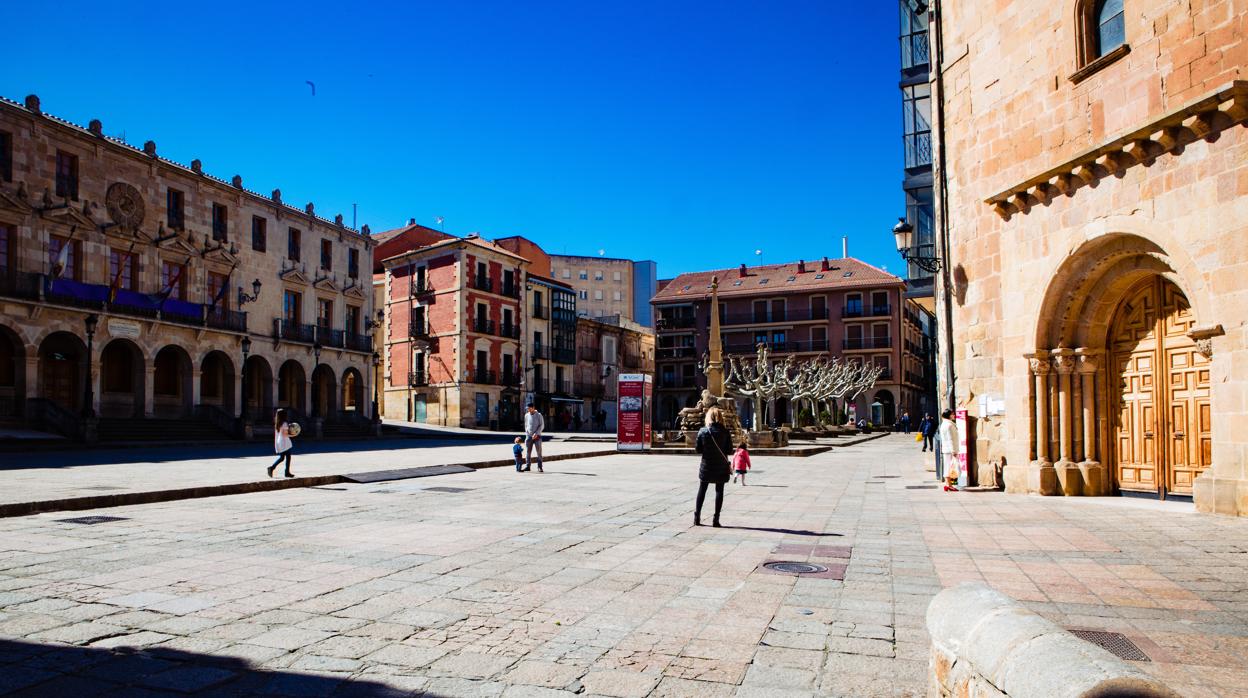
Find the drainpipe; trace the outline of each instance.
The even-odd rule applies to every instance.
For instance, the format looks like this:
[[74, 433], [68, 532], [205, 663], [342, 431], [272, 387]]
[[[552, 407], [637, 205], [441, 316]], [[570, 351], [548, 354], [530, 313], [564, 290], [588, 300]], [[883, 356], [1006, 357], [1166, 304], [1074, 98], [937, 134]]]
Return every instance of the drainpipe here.
[[939, 170], [940, 236], [941, 279], [944, 310], [944, 327], [946, 339], [946, 350], [945, 354], [947, 402], [948, 409], [956, 411], [957, 407], [955, 391], [954, 348], [952, 328], [952, 305], [949, 228], [948, 217], [948, 184], [947, 180], [944, 102], [943, 59], [943, 38], [941, 4], [938, 0], [934, 0], [932, 5], [933, 23], [936, 47], [932, 60], [935, 71], [936, 93], [939, 97], [936, 102], [938, 129], [937, 165]]

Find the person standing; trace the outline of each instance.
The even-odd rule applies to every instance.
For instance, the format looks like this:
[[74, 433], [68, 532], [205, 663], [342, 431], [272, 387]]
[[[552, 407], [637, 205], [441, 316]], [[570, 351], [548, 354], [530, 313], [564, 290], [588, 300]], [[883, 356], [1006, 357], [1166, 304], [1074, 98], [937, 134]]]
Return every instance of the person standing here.
[[701, 513], [708, 485], [715, 484], [715, 506], [712, 527], [720, 527], [720, 514], [722, 506], [724, 487], [730, 478], [731, 465], [728, 454], [733, 450], [731, 435], [724, 425], [721, 410], [713, 407], [706, 411], [705, 425], [698, 433], [696, 439], [696, 451], [701, 454], [699, 469], [699, 487], [695, 505], [694, 526], [701, 526]]
[[900, 422], [905, 434], [909, 435], [911, 432], [911, 418], [908, 411], [903, 411]]
[[536, 447], [537, 453], [537, 466], [539, 472], [544, 472], [542, 458], [542, 434], [544, 430], [544, 419], [533, 403], [528, 403], [524, 421], [526, 446], [526, 466], [523, 471], [530, 471], [533, 463], [533, 452]]
[[271, 478], [276, 467], [285, 460], [285, 466], [284, 477], [289, 478], [295, 477], [291, 471], [291, 463], [293, 447], [287, 409], [278, 409], [275, 414], [274, 421], [274, 446], [277, 456], [277, 460], [267, 468], [267, 475]]
[[735, 484], [739, 476], [742, 486], [746, 486], [745, 477], [751, 466], [750, 457], [748, 451], [748, 444], [743, 440], [733, 456], [732, 463], [733, 475], [732, 480]]
[[923, 447], [921, 452], [925, 452], [930, 449], [934, 451], [933, 437], [936, 431], [936, 424], [931, 414], [927, 412], [919, 424], [919, 431], [922, 437]]
[[942, 419], [939, 429], [939, 436], [942, 459], [945, 465], [946, 483], [944, 487], [944, 492], [957, 491], [957, 486], [960, 470], [957, 456], [960, 452], [960, 445], [958, 428], [954, 422], [952, 410], [945, 409], [942, 413]]
[[522, 472], [524, 463], [523, 448], [522, 443], [524, 438], [520, 437], [516, 437], [514, 440], [513, 451], [516, 472]]

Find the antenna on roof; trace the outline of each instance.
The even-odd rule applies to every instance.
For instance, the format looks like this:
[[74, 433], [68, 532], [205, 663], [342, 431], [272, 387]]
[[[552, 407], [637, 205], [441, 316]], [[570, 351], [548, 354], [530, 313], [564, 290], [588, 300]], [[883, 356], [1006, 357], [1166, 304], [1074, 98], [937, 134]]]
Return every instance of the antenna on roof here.
[[444, 232], [444, 217], [440, 216], [435, 216], [436, 223], [439, 227], [439, 232]]

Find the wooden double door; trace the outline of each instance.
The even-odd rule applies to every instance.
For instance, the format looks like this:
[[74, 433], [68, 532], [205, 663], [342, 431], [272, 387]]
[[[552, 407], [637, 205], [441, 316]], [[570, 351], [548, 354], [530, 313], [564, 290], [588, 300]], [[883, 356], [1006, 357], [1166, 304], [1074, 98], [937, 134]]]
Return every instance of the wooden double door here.
[[1156, 494], [1162, 498], [1170, 494], [1191, 496], [1194, 478], [1211, 464], [1211, 440], [1210, 363], [1188, 335], [1194, 322], [1186, 297], [1174, 284], [1158, 276], [1132, 289], [1119, 309], [1109, 335], [1108, 387], [1115, 414], [1110, 426], [1116, 480], [1120, 491]]

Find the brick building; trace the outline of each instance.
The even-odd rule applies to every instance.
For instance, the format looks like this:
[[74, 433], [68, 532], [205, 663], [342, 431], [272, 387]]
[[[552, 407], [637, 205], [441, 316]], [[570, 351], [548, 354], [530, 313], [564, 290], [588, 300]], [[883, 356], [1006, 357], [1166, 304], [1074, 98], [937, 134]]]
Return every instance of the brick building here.
[[1248, 3], [1236, 0], [1183, 3], [1170, 0], [993, 3], [982, 0], [951, 0], [932, 21], [938, 130], [948, 159], [937, 173], [937, 199], [951, 242], [956, 393], [975, 418], [977, 462], [1002, 464], [1008, 491], [1076, 495], [1135, 493], [1161, 497], [1194, 498], [1197, 510], [1248, 514], [1248, 439], [1239, 428], [1248, 416], [1248, 303], [1248, 128]]
[[364, 235], [316, 215], [311, 204], [299, 209], [283, 203], [280, 190], [266, 196], [245, 189], [240, 175], [227, 182], [207, 174], [196, 159], [188, 167], [160, 157], [153, 141], [139, 149], [107, 136], [97, 119], [84, 128], [44, 113], [36, 96], [20, 104], [0, 99], [0, 363], [0, 421], [28, 424], [91, 440], [210, 438], [236, 432], [239, 415], [271, 427], [273, 407], [286, 407], [328, 430], [366, 428], [371, 413], [372, 299], [366, 284], [372, 242]]
[[[725, 354], [754, 354], [758, 343], [768, 344], [774, 358], [827, 356], [878, 365], [885, 369], [873, 391], [861, 396], [855, 406], [857, 414], [890, 425], [905, 410], [915, 413], [931, 409], [924, 389], [931, 378], [925, 373], [923, 355], [930, 345], [930, 313], [905, 296], [905, 283], [899, 278], [852, 258], [828, 260], [813, 261], [681, 274], [665, 284], [653, 300], [657, 325], [655, 423], [667, 427], [673, 424], [680, 409], [694, 404], [706, 381], [697, 366], [708, 346], [710, 282], [718, 275], [723, 350]], [[773, 404], [769, 421], [777, 425], [794, 421], [786, 399]], [[746, 425], [752, 422], [752, 404], [741, 400], [740, 411]]]
[[655, 334], [648, 328], [619, 317], [588, 318], [583, 316], [576, 319], [577, 359], [575, 379], [575, 392], [579, 400], [577, 406], [585, 429], [616, 431], [618, 411], [618, 374], [623, 373], [654, 373]]

